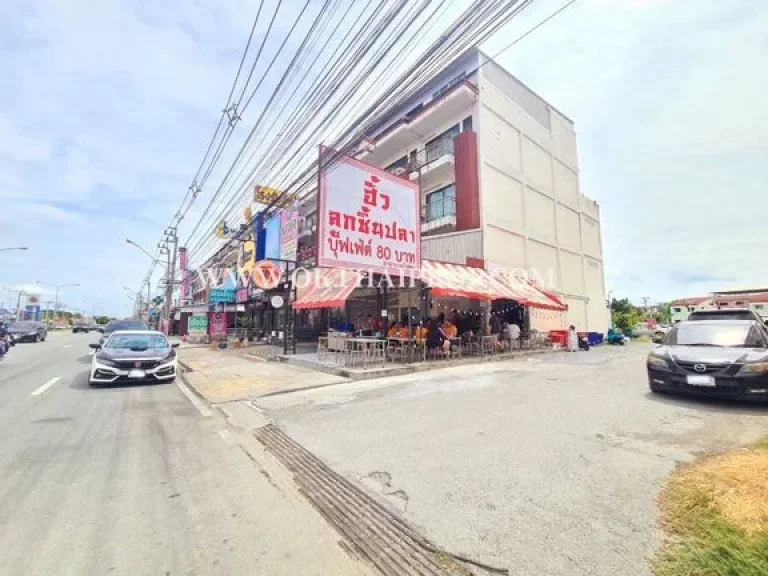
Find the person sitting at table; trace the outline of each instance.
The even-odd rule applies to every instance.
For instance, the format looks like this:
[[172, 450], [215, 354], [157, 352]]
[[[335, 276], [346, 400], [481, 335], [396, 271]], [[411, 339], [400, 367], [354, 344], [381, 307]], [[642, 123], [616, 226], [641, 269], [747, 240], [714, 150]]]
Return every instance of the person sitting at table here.
[[450, 321], [445, 319], [445, 314], [441, 313], [438, 318], [438, 320], [447, 338], [455, 338], [458, 332], [457, 327]]
[[390, 338], [395, 338], [400, 337], [400, 334], [401, 328], [397, 322], [392, 322], [388, 330], [387, 335]]
[[426, 344], [428, 350], [439, 350], [448, 355], [450, 352], [450, 341], [447, 337], [440, 324], [439, 320], [431, 319], [427, 329]]

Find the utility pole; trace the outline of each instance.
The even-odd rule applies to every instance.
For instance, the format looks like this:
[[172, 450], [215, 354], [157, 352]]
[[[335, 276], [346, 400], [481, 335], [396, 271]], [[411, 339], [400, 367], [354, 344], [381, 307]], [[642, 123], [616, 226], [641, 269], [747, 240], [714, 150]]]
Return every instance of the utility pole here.
[[165, 317], [166, 333], [170, 334], [172, 322], [172, 312], [173, 296], [175, 281], [175, 272], [178, 240], [175, 226], [165, 230], [165, 235], [164, 242], [161, 248], [161, 254], [163, 250], [167, 257], [168, 266], [166, 272], [166, 290], [164, 316]]
[[19, 321], [21, 320], [21, 300], [22, 296], [26, 293], [23, 291], [19, 291], [17, 296], [16, 313], [16, 320]]

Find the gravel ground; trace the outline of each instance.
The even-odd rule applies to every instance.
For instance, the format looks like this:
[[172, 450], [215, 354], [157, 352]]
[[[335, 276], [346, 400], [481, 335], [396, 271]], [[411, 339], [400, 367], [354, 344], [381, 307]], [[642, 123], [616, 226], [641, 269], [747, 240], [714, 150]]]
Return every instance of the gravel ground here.
[[659, 543], [655, 497], [663, 480], [676, 465], [708, 451], [717, 451], [754, 441], [768, 433], [768, 408], [650, 395], [647, 386], [643, 359], [651, 346], [636, 343], [623, 347], [603, 347], [584, 353], [554, 353], [534, 358], [453, 368], [261, 399], [255, 402], [292, 436], [334, 468], [375, 494], [444, 548], [523, 575], [648, 575], [646, 560]]

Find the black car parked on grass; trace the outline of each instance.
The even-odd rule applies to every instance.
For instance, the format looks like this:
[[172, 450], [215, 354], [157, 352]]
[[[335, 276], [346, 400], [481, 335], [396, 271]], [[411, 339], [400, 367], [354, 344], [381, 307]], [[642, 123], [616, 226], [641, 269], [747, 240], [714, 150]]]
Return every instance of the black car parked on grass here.
[[684, 393], [705, 396], [726, 397], [768, 402], [768, 334], [763, 323], [752, 320], [701, 320], [681, 322], [675, 325], [666, 336], [660, 346], [651, 351], [647, 359], [647, 370], [650, 389], [654, 392]]
[[44, 323], [35, 321], [19, 321], [13, 323], [8, 326], [7, 330], [15, 342], [43, 342], [47, 337], [47, 328]]

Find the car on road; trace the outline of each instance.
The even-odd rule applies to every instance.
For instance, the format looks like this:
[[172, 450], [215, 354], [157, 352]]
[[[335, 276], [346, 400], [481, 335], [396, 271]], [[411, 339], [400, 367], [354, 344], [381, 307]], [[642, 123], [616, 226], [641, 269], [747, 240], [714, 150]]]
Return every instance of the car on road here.
[[146, 322], [135, 320], [112, 320], [105, 326], [101, 332], [103, 334], [99, 341], [99, 344], [103, 344], [112, 333], [116, 331], [149, 331], [150, 329]]
[[764, 323], [763, 319], [753, 310], [746, 308], [726, 308], [722, 309], [699, 310], [691, 312], [688, 317], [688, 321], [719, 320], [753, 320], [762, 324]]
[[162, 382], [171, 382], [175, 380], [177, 369], [177, 357], [175, 349], [179, 343], [171, 343], [163, 333], [154, 331], [113, 331], [103, 344], [89, 344], [94, 350], [89, 377], [89, 385], [121, 383]]
[[654, 392], [670, 392], [709, 396], [727, 397], [768, 402], [768, 337], [762, 323], [752, 320], [701, 320], [680, 322], [671, 329], [658, 347], [651, 351], [647, 358], [647, 372], [650, 389]]
[[73, 326], [72, 329], [72, 333], [88, 333], [94, 331], [103, 332], [103, 328], [96, 324], [91, 324], [81, 323]]
[[44, 323], [36, 321], [18, 321], [8, 325], [8, 332], [15, 342], [41, 342], [46, 340], [47, 336], [47, 328]]

